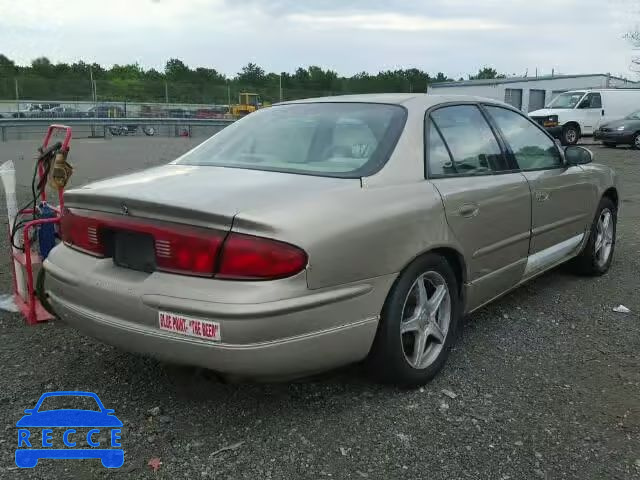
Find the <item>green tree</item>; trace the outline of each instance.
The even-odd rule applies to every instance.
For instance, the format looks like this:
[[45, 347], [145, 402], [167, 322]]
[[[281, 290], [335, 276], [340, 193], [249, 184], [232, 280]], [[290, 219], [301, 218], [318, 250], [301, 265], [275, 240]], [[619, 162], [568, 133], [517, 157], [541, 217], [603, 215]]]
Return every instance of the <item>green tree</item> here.
[[0, 67], [5, 68], [15, 68], [15, 63], [3, 54], [0, 54]]
[[226, 77], [214, 69], [209, 68], [197, 67], [194, 73], [194, 78], [200, 81], [220, 83], [226, 83]]
[[507, 77], [503, 74], [498, 74], [497, 70], [493, 68], [486, 66], [480, 69], [476, 75], [470, 75], [469, 78], [470, 80], [481, 79], [497, 79]]
[[164, 71], [166, 76], [169, 78], [177, 80], [187, 80], [192, 72], [189, 67], [180, 60], [175, 58], [171, 58], [166, 62]]
[[139, 64], [135, 63], [136, 64], [120, 65], [116, 64], [108, 71], [108, 76], [112, 78], [123, 79], [138, 79], [143, 77], [144, 73], [143, 69], [141, 68]]
[[264, 70], [256, 64], [250, 62], [242, 68], [242, 71], [237, 74], [236, 80], [241, 83], [245, 83], [253, 85], [258, 85], [263, 84], [266, 78]]
[[33, 73], [46, 77], [50, 77], [53, 73], [53, 67], [50, 61], [47, 57], [38, 57], [32, 61], [31, 66]]

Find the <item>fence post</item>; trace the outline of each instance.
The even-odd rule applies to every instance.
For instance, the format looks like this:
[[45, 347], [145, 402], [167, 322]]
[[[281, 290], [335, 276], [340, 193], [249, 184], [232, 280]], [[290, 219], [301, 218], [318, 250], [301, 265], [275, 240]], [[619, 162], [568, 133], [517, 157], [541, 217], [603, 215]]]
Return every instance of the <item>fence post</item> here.
[[1, 128], [0, 126], [0, 141], [5, 142], [6, 142], [6, 126], [2, 126]]

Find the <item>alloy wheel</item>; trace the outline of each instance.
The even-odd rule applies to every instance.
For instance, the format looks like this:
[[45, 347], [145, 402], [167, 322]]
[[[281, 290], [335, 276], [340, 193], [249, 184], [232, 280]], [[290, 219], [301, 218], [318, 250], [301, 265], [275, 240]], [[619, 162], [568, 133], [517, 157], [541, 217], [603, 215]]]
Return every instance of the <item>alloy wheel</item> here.
[[596, 225], [596, 239], [594, 243], [594, 250], [596, 261], [599, 267], [603, 267], [608, 261], [611, 254], [613, 243], [613, 235], [614, 229], [612, 212], [608, 209], [603, 209], [601, 212]]
[[408, 363], [415, 369], [424, 369], [433, 363], [438, 357], [444, 346], [451, 322], [451, 298], [446, 281], [440, 274], [434, 271], [428, 271], [419, 276], [410, 289], [404, 303], [400, 325], [401, 340], [404, 356]]

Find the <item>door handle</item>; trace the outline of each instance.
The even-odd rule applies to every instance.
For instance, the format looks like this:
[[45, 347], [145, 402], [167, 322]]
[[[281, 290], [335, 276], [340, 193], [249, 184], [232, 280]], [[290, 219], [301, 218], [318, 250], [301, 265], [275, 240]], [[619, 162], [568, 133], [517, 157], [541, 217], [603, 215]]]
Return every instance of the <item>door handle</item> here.
[[549, 195], [547, 192], [543, 191], [537, 191], [535, 195], [537, 201], [541, 202], [545, 201], [549, 199]]
[[602, 116], [606, 115], [605, 114], [605, 110], [603, 108], [601, 112]]
[[476, 216], [479, 212], [479, 208], [477, 204], [472, 203], [468, 203], [463, 205], [458, 209], [458, 213], [463, 217], [472, 217]]

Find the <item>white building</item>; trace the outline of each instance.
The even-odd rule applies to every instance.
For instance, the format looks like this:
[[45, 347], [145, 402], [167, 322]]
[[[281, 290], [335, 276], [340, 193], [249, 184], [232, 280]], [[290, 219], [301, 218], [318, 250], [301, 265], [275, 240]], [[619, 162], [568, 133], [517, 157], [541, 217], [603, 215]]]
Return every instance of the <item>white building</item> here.
[[609, 88], [640, 87], [639, 83], [606, 74], [583, 74], [581, 75], [564, 75], [529, 77], [513, 77], [498, 79], [487, 79], [436, 83], [429, 85], [427, 93], [449, 95], [469, 95], [485, 97], [503, 101], [525, 112], [535, 111], [542, 108], [560, 93], [571, 90], [591, 88]]

